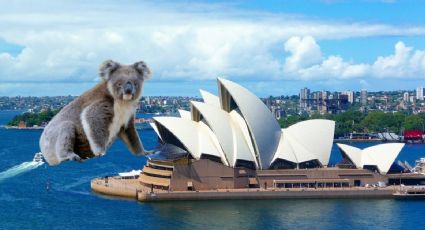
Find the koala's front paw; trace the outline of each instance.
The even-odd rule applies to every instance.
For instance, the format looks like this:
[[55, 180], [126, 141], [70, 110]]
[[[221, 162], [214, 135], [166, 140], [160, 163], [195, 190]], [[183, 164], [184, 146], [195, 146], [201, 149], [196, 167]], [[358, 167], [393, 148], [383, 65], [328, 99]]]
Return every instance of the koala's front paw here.
[[105, 155], [107, 153], [105, 152], [102, 152], [98, 153], [93, 154], [98, 157], [101, 157]]
[[146, 149], [143, 153], [143, 155], [150, 155], [155, 153], [155, 151], [153, 150], [147, 150], [146, 152]]
[[69, 160], [74, 161], [76, 161], [82, 163], [84, 161], [81, 157], [74, 153], [70, 153]]
[[106, 154], [106, 150], [103, 148], [94, 148], [95, 151], [93, 151], [93, 154], [98, 157], [104, 156]]
[[153, 150], [141, 150], [137, 151], [131, 151], [133, 155], [138, 156], [144, 156], [153, 154], [156, 152]]

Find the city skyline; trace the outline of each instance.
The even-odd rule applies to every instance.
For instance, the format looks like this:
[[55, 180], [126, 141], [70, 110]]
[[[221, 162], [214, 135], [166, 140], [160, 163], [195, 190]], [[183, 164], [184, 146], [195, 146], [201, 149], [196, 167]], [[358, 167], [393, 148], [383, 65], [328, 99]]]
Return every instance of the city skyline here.
[[129, 2], [122, 4], [113, 1], [71, 2], [45, 0], [35, 5], [25, 1], [15, 1], [0, 8], [0, 96], [37, 96], [78, 95], [98, 82], [97, 69], [102, 60], [111, 58], [127, 64], [144, 59], [154, 70], [153, 80], [146, 82], [144, 96], [199, 96], [198, 88], [217, 93], [213, 83], [217, 77], [224, 77], [237, 82], [261, 97], [272, 95], [295, 95], [304, 86], [316, 91], [358, 91], [365, 89], [372, 91], [412, 90], [424, 85], [425, 59], [425, 21], [419, 6], [410, 2], [388, 1], [313, 1], [304, 2], [284, 1], [238, 1], [229, 3], [224, 1]]
[[[299, 94], [291, 95], [271, 95], [264, 97], [260, 97], [266, 105], [276, 117], [278, 119], [284, 114], [311, 114], [315, 113], [326, 114], [337, 114], [353, 108], [362, 112], [374, 111], [393, 112], [402, 111], [416, 114], [425, 112], [425, 106], [424, 97], [419, 95], [425, 92], [424, 87], [419, 87], [415, 90], [405, 91], [385, 91], [371, 92], [366, 90], [356, 91], [313, 91], [306, 87], [299, 90]], [[30, 96], [26, 97], [22, 96], [10, 97], [0, 96], [0, 110], [26, 110], [29, 112], [36, 112], [48, 109], [60, 109], [78, 96], [50, 96], [38, 97]], [[139, 109], [149, 113], [155, 113], [160, 111], [168, 113], [172, 112], [176, 113], [178, 109], [185, 109], [189, 108], [189, 100], [200, 101], [202, 97], [196, 96], [143, 96], [140, 100]]]

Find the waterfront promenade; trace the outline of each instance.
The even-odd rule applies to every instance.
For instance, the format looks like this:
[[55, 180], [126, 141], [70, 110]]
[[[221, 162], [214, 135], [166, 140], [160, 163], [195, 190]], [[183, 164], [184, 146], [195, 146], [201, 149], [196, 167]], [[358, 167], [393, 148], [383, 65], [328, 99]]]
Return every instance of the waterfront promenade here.
[[215, 200], [238, 199], [306, 199], [353, 198], [392, 198], [394, 193], [399, 189], [399, 186], [375, 187], [364, 187], [322, 188], [276, 188], [272, 187], [267, 189], [259, 188], [233, 189], [224, 189], [193, 191], [172, 191], [150, 188], [141, 184], [137, 179], [123, 179], [119, 177], [111, 177], [107, 179], [103, 178], [96, 178], [91, 181], [92, 190], [98, 193], [107, 195], [124, 197], [129, 198], [136, 199], [140, 201], [154, 201], [177, 200]]

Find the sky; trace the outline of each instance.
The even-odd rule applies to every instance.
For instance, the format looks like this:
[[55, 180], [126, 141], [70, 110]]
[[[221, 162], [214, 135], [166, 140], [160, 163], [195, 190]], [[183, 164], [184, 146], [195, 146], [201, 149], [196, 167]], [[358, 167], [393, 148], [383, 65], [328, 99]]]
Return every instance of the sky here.
[[85, 1], [81, 0], [69, 1], [56, 0], [44, 1], [11, 1], [0, 8], [0, 96], [35, 96], [78, 95], [99, 83], [98, 68], [104, 60], [111, 59], [124, 64], [130, 64], [143, 60], [153, 69], [152, 79], [145, 82], [144, 96], [199, 96], [199, 88], [217, 93], [215, 78], [222, 77], [232, 80], [246, 87], [259, 96], [297, 94], [301, 88], [307, 87], [313, 90], [341, 91], [366, 89], [370, 91], [393, 90], [413, 90], [417, 87], [425, 85], [425, 18], [422, 11], [425, 1], [370, 0], [356, 1], [321, 0], [291, 1], [281, 0], [259, 1], [123, 1], [103, 0]]

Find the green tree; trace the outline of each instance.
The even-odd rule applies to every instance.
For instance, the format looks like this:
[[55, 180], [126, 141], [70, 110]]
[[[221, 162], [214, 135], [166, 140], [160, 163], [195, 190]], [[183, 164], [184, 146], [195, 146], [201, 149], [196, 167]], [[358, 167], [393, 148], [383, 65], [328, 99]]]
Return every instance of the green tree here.
[[385, 113], [381, 111], [373, 111], [368, 113], [367, 115], [354, 108], [342, 113], [335, 115], [328, 114], [322, 115], [318, 113], [314, 113], [310, 116], [304, 115], [298, 115], [288, 116], [280, 119], [279, 122], [282, 128], [284, 128], [301, 121], [309, 119], [327, 119], [335, 121], [335, 137], [345, 136], [354, 131], [359, 132], [391, 132], [400, 133], [403, 127], [406, 128], [406, 124], [409, 127], [421, 127], [425, 120], [425, 115], [416, 115], [416, 118], [410, 118], [406, 120], [406, 114], [402, 112], [392, 113]]
[[400, 131], [405, 118], [404, 114], [400, 112], [396, 113], [385, 113], [381, 111], [372, 111], [374, 112], [369, 112], [367, 115], [360, 123], [361, 128], [366, 132], [386, 132], [384, 131], [399, 133]]
[[40, 126], [43, 122], [48, 122], [61, 110], [59, 109], [55, 110], [51, 110], [50, 109], [37, 113], [31, 113], [27, 112], [20, 115], [15, 116], [11, 121], [9, 121], [7, 125], [12, 126], [18, 126], [20, 122], [20, 121], [24, 121], [28, 127], [32, 127], [32, 126], [36, 125]]
[[351, 132], [355, 131], [359, 132], [362, 131], [362, 127], [359, 124], [363, 119], [365, 115], [359, 111], [357, 110], [352, 109], [342, 113], [338, 114], [333, 117], [333, 119], [336, 123], [335, 132], [335, 137], [347, 135]]
[[307, 120], [308, 118], [308, 116], [292, 115], [291, 116], [281, 117], [283, 118], [279, 119], [279, 123], [281, 127], [282, 128], [286, 128], [292, 125], [301, 121]]
[[403, 126], [405, 130], [422, 130], [423, 132], [424, 124], [424, 120], [423, 116], [419, 115], [410, 115], [405, 118]]

